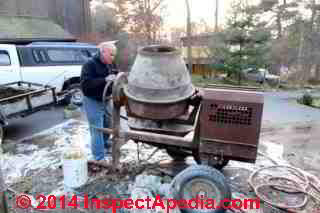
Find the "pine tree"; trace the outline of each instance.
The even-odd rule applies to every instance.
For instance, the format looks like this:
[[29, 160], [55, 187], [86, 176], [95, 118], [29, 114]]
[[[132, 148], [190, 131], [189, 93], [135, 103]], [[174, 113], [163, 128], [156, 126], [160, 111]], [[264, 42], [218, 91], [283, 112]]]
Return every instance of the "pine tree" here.
[[214, 68], [222, 69], [226, 71], [229, 77], [236, 76], [238, 79], [238, 84], [241, 85], [242, 76], [242, 72], [245, 68], [252, 67], [266, 67], [268, 63], [267, 55], [269, 47], [268, 48], [268, 43], [271, 37], [270, 31], [266, 27], [266, 23], [261, 21], [259, 16], [257, 7], [247, 5], [242, 3], [242, 1], [235, 1], [232, 7], [232, 13], [227, 23], [227, 27], [222, 33], [215, 33], [215, 37], [211, 44], [211, 49], [215, 59], [222, 63], [214, 63]]

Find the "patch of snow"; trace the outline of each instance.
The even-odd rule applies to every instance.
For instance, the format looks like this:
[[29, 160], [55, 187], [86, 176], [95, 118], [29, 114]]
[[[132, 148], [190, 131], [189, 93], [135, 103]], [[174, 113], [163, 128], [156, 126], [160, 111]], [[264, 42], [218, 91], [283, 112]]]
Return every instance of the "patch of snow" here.
[[264, 142], [264, 146], [265, 145], [267, 149], [266, 151], [266, 155], [273, 159], [274, 160], [279, 160], [283, 161], [283, 157], [284, 149], [283, 144], [278, 144], [270, 142]]
[[[79, 125], [79, 121], [76, 121], [78, 124], [74, 125], [75, 120], [70, 119], [66, 122], [39, 133], [23, 139], [17, 143], [17, 154], [5, 153], [1, 155], [1, 160], [4, 177], [6, 183], [11, 184], [15, 182], [20, 178], [27, 175], [30, 170], [35, 171], [45, 169], [58, 169], [62, 164], [62, 154], [72, 143], [76, 142], [83, 150], [90, 159], [91, 155], [90, 144], [90, 139], [88, 131], [88, 126], [84, 123], [80, 123], [80, 127]], [[53, 139], [57, 138], [54, 143], [40, 149], [38, 145], [31, 144], [34, 139], [45, 136], [50, 138], [51, 134]], [[76, 134], [67, 132], [70, 128], [67, 127], [74, 127]], [[26, 140], [29, 144], [25, 144]], [[78, 137], [74, 137], [75, 134]], [[46, 145], [45, 143], [40, 145]]]

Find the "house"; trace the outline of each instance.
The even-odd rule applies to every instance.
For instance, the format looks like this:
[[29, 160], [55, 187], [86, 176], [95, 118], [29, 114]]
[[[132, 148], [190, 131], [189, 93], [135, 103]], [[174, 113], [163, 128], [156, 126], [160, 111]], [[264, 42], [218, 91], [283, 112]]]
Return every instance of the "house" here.
[[[34, 20], [42, 20], [46, 19], [50, 20], [54, 23], [60, 25], [63, 29], [71, 34], [76, 37], [80, 37], [90, 32], [91, 31], [90, 4], [90, 0], [9, 0], [0, 0], [0, 16], [19, 17], [29, 17]], [[32, 27], [30, 30], [33, 31]]]
[[59, 25], [54, 22], [48, 18], [21, 17], [13, 16], [0, 16], [0, 43], [28, 44], [33, 41], [57, 41], [55, 42], [64, 41], [62, 42], [75, 41], [76, 39], [70, 33], [66, 31]]
[[[204, 33], [197, 35], [193, 36], [192, 35], [190, 40], [191, 44], [192, 54], [192, 66], [193, 74], [197, 74], [205, 76], [212, 75], [216, 75], [217, 71], [212, 69], [210, 65], [214, 63], [214, 59], [211, 55], [210, 50], [208, 45], [213, 35], [212, 33]], [[187, 37], [183, 37], [181, 38], [182, 46], [182, 51], [183, 57], [187, 64], [188, 66], [188, 46], [189, 42]]]

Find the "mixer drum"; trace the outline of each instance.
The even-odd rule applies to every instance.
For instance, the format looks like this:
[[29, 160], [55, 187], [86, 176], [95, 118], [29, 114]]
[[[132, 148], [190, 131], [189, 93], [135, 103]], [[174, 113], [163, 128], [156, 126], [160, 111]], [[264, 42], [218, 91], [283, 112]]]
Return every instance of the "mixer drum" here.
[[153, 45], [139, 49], [137, 57], [128, 77], [128, 83], [124, 88], [125, 95], [128, 97], [128, 103], [129, 111], [136, 116], [148, 119], [157, 119], [155, 120], [171, 119], [184, 114], [187, 108], [187, 100], [194, 94], [194, 88], [192, 84], [190, 75], [184, 61], [181, 56], [181, 52], [174, 47], [158, 45]]

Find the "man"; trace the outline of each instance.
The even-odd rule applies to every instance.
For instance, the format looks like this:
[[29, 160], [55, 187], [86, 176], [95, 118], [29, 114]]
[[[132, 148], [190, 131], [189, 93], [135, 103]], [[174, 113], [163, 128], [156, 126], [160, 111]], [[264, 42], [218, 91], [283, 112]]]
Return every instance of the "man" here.
[[[95, 161], [104, 160], [104, 151], [105, 147], [107, 150], [111, 148], [111, 143], [109, 139], [109, 135], [102, 132], [96, 129], [96, 127], [101, 128], [106, 127], [106, 128], [110, 127], [112, 116], [112, 103], [111, 99], [105, 106], [103, 103], [103, 93], [106, 85], [108, 81], [113, 81], [117, 72], [117, 69], [114, 61], [117, 50], [116, 46], [113, 43], [107, 42], [98, 45], [99, 50], [98, 53], [83, 66], [81, 76], [81, 88], [83, 92], [84, 96], [84, 108], [86, 112], [88, 121], [90, 126], [89, 126], [91, 138], [91, 150]], [[107, 95], [111, 95], [111, 87], [107, 90]]]

